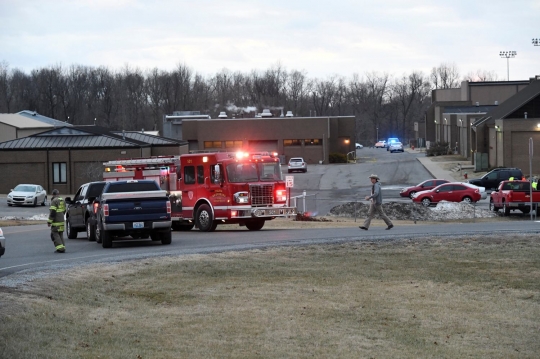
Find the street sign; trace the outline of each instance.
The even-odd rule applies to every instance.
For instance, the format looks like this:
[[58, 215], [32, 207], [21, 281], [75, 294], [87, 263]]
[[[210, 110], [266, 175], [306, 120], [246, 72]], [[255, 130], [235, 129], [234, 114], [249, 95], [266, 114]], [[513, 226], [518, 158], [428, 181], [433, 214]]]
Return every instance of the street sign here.
[[287, 176], [285, 177], [286, 179], [286, 187], [289, 188], [293, 188], [294, 186], [294, 176]]

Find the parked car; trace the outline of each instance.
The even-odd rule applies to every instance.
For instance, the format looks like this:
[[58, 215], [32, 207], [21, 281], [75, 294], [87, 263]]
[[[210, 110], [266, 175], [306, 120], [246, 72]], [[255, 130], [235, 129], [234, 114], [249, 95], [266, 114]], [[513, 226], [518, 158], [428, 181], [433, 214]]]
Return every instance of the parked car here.
[[356, 143], [356, 149], [362, 149], [363, 147], [364, 146], [358, 143]]
[[432, 179], [421, 182], [419, 185], [404, 188], [401, 190], [400, 195], [402, 197], [408, 197], [412, 199], [414, 194], [421, 191], [429, 190], [438, 186], [445, 183], [449, 183], [449, 181], [444, 179]]
[[2, 229], [0, 227], [0, 258], [5, 252], [5, 241], [6, 241], [4, 236], [3, 233]]
[[394, 143], [400, 142], [401, 141], [397, 138], [388, 138], [386, 142], [386, 145], [387, 151], [389, 150], [391, 145]]
[[13, 188], [7, 196], [7, 206], [18, 205], [29, 205], [36, 206], [39, 204], [45, 206], [47, 199], [47, 193], [43, 187], [39, 185], [33, 184], [20, 184]]
[[481, 186], [487, 189], [494, 189], [498, 187], [501, 181], [505, 181], [510, 179], [512, 177], [516, 180], [521, 180], [523, 176], [521, 169], [517, 168], [496, 168], [486, 174], [480, 178], [476, 179], [469, 179], [468, 182], [477, 186]]
[[77, 191], [73, 199], [66, 197], [65, 200], [67, 205], [66, 214], [66, 230], [68, 239], [76, 239], [78, 232], [86, 231], [88, 241], [95, 241], [95, 215], [94, 202], [101, 194], [106, 182], [104, 181], [97, 181], [84, 184]]
[[303, 158], [299, 157], [294, 157], [289, 160], [288, 165], [288, 173], [295, 171], [307, 172], [307, 165]]
[[487, 198], [487, 194], [486, 189], [485, 187], [478, 186], [468, 183], [461, 182], [465, 185], [472, 187], [470, 188], [478, 189], [481, 195], [481, 199], [485, 199]]
[[388, 146], [388, 151], [389, 149], [390, 153], [397, 152], [404, 152], [404, 150], [403, 146], [401, 142], [393, 142]]
[[380, 141], [379, 141], [375, 144], [375, 148], [385, 148], [386, 146], [386, 141], [384, 140]]
[[450, 182], [445, 184], [440, 185], [430, 190], [418, 192], [412, 198], [415, 203], [420, 203], [426, 207], [432, 204], [436, 204], [442, 201], [455, 202], [464, 202], [471, 203], [479, 201], [481, 198], [480, 190], [477, 188], [473, 188], [463, 183], [455, 182], [454, 183]]

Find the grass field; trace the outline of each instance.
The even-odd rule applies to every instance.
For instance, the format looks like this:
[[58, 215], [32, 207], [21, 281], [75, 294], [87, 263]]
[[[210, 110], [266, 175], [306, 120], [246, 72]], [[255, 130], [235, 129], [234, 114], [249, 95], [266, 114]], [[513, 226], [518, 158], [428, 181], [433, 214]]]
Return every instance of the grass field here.
[[53, 278], [38, 280], [21, 289], [0, 288], [0, 358], [365, 358], [537, 358], [540, 351], [540, 239], [518, 235], [511, 237], [493, 237], [430, 238], [412, 241], [356, 242], [339, 245], [322, 245], [151, 259], [88, 267], [62, 272]]

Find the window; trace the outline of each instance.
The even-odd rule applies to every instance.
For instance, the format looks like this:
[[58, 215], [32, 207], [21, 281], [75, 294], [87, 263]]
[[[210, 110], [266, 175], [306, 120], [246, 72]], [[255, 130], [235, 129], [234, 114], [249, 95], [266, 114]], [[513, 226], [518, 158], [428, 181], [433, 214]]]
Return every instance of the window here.
[[198, 165], [197, 168], [197, 183], [202, 184], [204, 184], [204, 169], [202, 165]]
[[204, 147], [205, 149], [216, 148], [222, 148], [222, 142], [220, 141], [204, 141]]
[[302, 140], [298, 139], [287, 139], [289, 140], [284, 140], [284, 146], [301, 146], [302, 144]]
[[195, 167], [193, 166], [185, 166], [184, 169], [184, 183], [187, 184], [195, 184]]
[[318, 146], [322, 145], [322, 139], [306, 139], [304, 140], [305, 146]]
[[237, 140], [233, 141], [225, 141], [225, 147], [228, 148], [238, 148], [238, 149], [242, 148], [243, 144], [242, 141], [238, 141]]
[[448, 185], [446, 186], [442, 186], [439, 188], [439, 192], [449, 192], [453, 190], [453, 186], [452, 185]]
[[60, 163], [52, 163], [53, 167], [53, 182], [54, 184], [58, 184], [67, 183], [67, 164], [64, 162]]
[[433, 184], [434, 181], [426, 181], [423, 186], [426, 187], [430, 186], [434, 186], [434, 182]]

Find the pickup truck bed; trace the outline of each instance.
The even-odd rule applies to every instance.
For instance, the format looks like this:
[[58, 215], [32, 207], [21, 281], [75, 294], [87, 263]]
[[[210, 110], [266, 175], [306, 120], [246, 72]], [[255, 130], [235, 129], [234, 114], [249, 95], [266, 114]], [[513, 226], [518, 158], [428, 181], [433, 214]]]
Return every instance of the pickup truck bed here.
[[155, 181], [144, 180], [138, 181], [132, 180], [130, 181], [121, 181], [108, 183], [104, 188], [99, 200], [99, 206], [97, 210], [96, 227], [96, 240], [105, 248], [111, 247], [113, 240], [128, 236], [135, 239], [141, 238], [145, 239], [149, 237], [156, 241], [160, 240], [164, 244], [171, 244], [171, 207], [166, 191], [161, 190]]
[[[490, 208], [492, 211], [497, 212], [501, 209], [503, 210], [503, 215], [507, 216], [514, 210], [520, 210], [522, 213], [527, 214], [531, 212], [531, 183], [528, 181], [502, 181], [496, 189], [490, 194]], [[540, 202], [540, 191], [534, 190], [532, 192], [532, 196], [533, 210]]]

